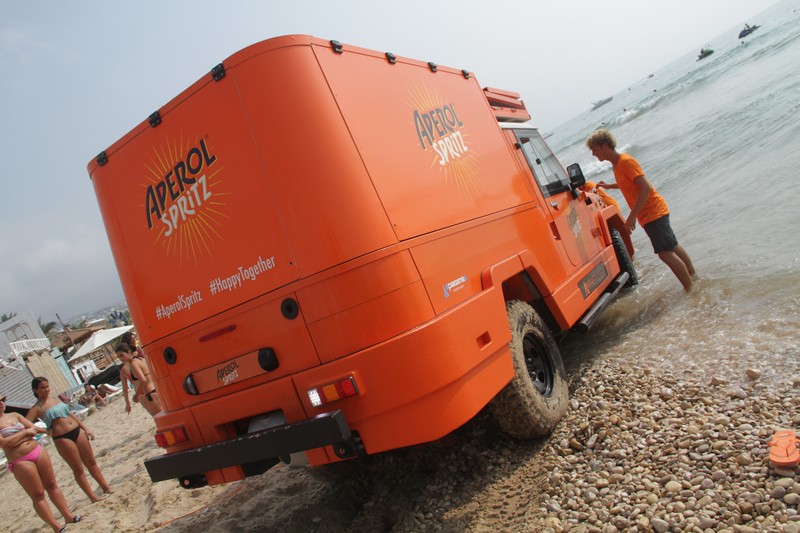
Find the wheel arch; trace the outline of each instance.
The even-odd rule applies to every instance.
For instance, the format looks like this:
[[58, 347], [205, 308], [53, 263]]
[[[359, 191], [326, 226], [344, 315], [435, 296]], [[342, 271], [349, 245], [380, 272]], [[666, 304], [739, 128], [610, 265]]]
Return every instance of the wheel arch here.
[[483, 285], [484, 289], [490, 286], [501, 287], [504, 301], [519, 300], [525, 301], [533, 307], [543, 320], [554, 336], [558, 337], [562, 332], [553, 314], [546, 303], [544, 296], [550, 293], [542, 276], [535, 263], [526, 265], [522, 258], [522, 253], [508, 258], [486, 269], [483, 274]]
[[607, 207], [603, 209], [602, 214], [605, 223], [602, 227], [603, 234], [606, 244], [609, 245], [612, 243], [609, 228], [614, 228], [619, 232], [631, 258], [634, 256], [634, 248], [630, 233], [625, 230], [625, 222], [620, 213], [619, 210], [613, 207]]

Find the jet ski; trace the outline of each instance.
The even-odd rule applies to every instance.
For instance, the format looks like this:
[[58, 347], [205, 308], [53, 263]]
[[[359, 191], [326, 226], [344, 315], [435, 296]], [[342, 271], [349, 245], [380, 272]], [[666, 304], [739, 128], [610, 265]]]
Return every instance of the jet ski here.
[[755, 25], [751, 26], [747, 24], [746, 23], [744, 29], [742, 29], [738, 35], [738, 38], [741, 39], [745, 37], [760, 27], [759, 25]]
[[698, 56], [697, 61], [699, 61], [709, 56], [714, 53], [714, 50], [709, 48], [703, 48]]

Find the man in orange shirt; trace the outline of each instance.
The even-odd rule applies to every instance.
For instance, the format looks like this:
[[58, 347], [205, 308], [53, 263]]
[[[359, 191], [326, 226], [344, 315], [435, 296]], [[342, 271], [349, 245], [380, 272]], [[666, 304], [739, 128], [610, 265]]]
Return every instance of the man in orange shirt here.
[[638, 162], [628, 154], [617, 152], [615, 137], [607, 130], [601, 129], [594, 132], [588, 137], [586, 144], [594, 156], [603, 161], [612, 162], [616, 183], [597, 182], [597, 186], [609, 189], [616, 188], [621, 190], [631, 211], [625, 222], [625, 228], [630, 232], [634, 231], [637, 219], [650, 239], [655, 252], [663, 262], [667, 264], [686, 290], [690, 290], [695, 272], [693, 265], [687, 253], [677, 240], [669, 222], [669, 209], [665, 200], [651, 185]]

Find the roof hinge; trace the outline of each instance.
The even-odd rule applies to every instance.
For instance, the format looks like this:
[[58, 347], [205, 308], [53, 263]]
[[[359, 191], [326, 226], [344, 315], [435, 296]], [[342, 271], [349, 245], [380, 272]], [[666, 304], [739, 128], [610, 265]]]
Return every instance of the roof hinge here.
[[343, 53], [343, 46], [339, 41], [335, 40], [331, 40], [330, 43], [335, 53]]
[[148, 119], [150, 126], [154, 128], [158, 126], [161, 122], [162, 121], [160, 115], [159, 111], [156, 111], [150, 115]]
[[386, 51], [385, 55], [387, 59], [390, 64], [394, 64], [397, 62], [397, 58], [393, 53], [387, 52]]
[[225, 66], [221, 63], [220, 63], [211, 69], [211, 74], [214, 81], [219, 81], [225, 77], [226, 73]]
[[103, 166], [107, 163], [108, 159], [108, 157], [105, 151], [102, 151], [97, 155], [96, 160], [99, 166]]
[[428, 62], [428, 66], [432, 73], [433, 72], [437, 72], [438, 68], [438, 67], [435, 63], [431, 62]]

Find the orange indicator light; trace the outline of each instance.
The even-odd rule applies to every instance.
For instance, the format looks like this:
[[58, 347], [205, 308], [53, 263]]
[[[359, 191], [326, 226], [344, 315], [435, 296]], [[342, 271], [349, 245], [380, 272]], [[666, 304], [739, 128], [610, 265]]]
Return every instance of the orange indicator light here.
[[317, 407], [349, 397], [358, 395], [358, 388], [353, 376], [348, 376], [347, 378], [331, 383], [309, 389], [308, 394], [310, 400], [313, 406]]
[[188, 437], [184, 428], [179, 428], [162, 432], [155, 435], [155, 439], [158, 446], [163, 448], [188, 441]]

